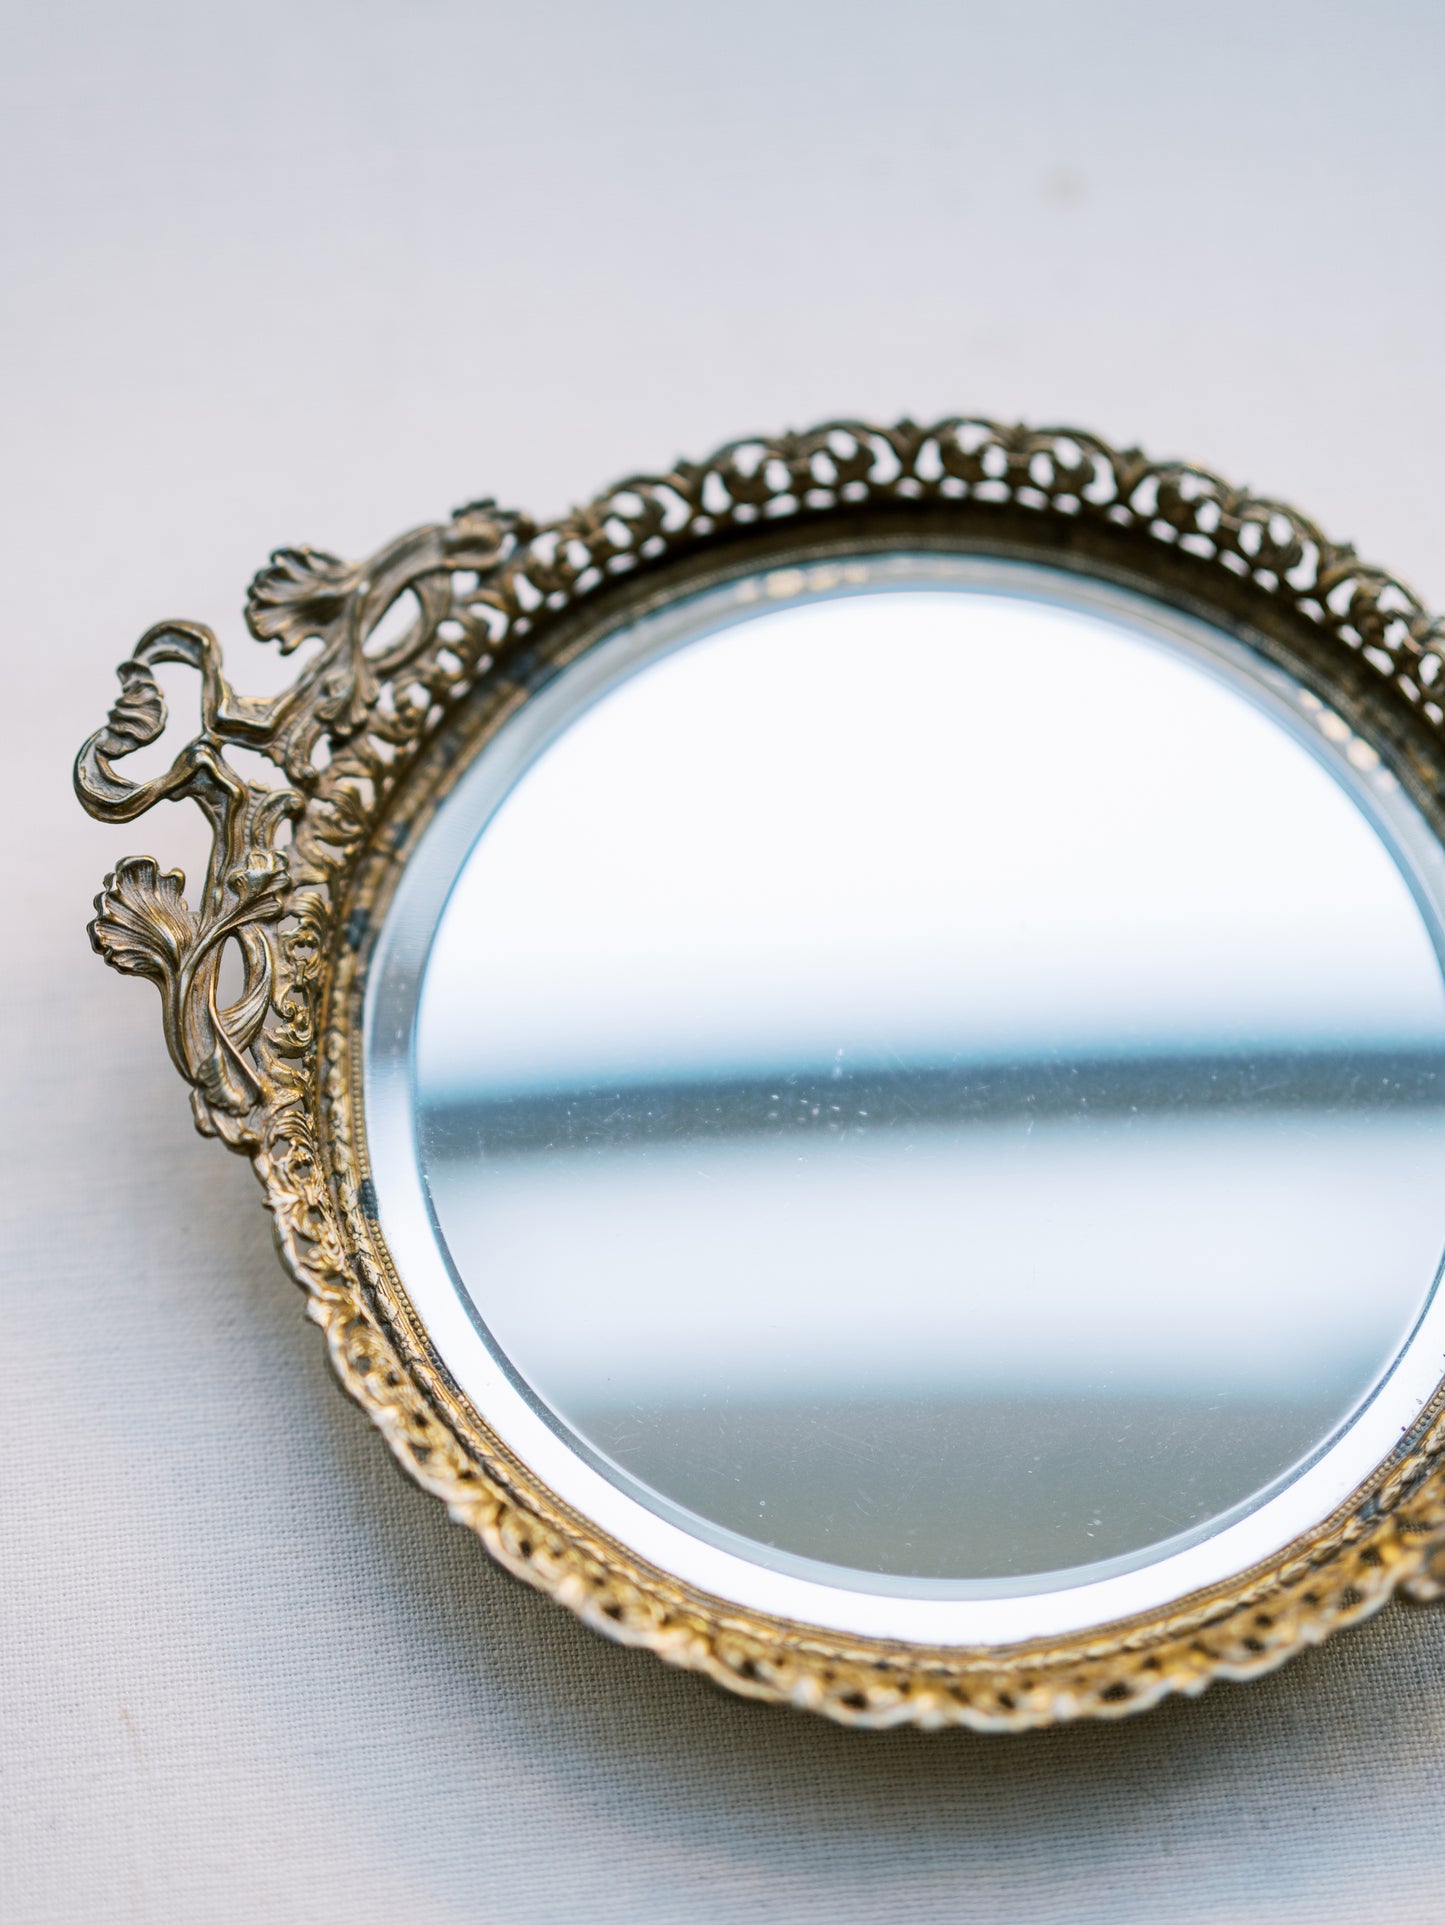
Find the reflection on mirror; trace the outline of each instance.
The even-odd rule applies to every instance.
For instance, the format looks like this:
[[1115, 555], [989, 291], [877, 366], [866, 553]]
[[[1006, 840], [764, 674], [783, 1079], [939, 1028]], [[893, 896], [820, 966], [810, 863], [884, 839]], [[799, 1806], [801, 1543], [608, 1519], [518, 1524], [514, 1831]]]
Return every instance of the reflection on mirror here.
[[414, 1065], [418, 1150], [440, 1241], [489, 1343], [553, 1420], [642, 1501], [762, 1560], [807, 1560], [889, 1582], [1028, 1580], [1142, 1560], [1258, 1502], [1322, 1448], [1378, 1385], [1432, 1291], [1443, 1248], [1437, 1177], [1445, 1155], [1445, 997], [1411, 807], [1375, 757], [1330, 711], [1197, 626], [1058, 582], [963, 587], [900, 557], [839, 571], [827, 593], [765, 575], [650, 639], [645, 625], [604, 645], [607, 669], [566, 670], [494, 740], [442, 810], [478, 808], [478, 832], [438, 920], [418, 995]]

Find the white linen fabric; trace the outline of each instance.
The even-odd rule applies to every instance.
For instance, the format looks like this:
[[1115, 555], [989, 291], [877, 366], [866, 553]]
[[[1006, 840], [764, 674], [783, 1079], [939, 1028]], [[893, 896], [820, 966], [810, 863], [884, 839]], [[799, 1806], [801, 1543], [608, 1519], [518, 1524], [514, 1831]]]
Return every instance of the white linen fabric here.
[[602, 1641], [503, 1574], [394, 1469], [381, 1440], [333, 1388], [244, 1164], [194, 1137], [148, 987], [109, 976], [84, 945], [85, 905], [118, 855], [145, 849], [194, 871], [202, 839], [183, 809], [116, 832], [86, 821], [68, 793], [68, 761], [112, 696], [111, 667], [158, 616], [212, 620], [243, 687], [276, 687], [286, 668], [242, 637], [235, 604], [269, 546], [306, 540], [353, 555], [484, 490], [549, 514], [615, 476], [741, 432], [847, 412], [1069, 417], [1282, 492], [1445, 601], [1439, 510], [1445, 124], [1437, 111], [1445, 16], [1428, 4], [1247, 7], [891, 5], [418, 5], [80, 6], [60, 0], [6, 20], [3, 379], [5, 943], [0, 1445], [0, 1918], [13, 1925], [610, 1921], [1281, 1921], [1440, 1911], [1437, 1839], [1445, 1812], [1445, 1617], [1398, 1608], [1270, 1679], [1125, 1721], [1010, 1739], [855, 1734], [737, 1700]]

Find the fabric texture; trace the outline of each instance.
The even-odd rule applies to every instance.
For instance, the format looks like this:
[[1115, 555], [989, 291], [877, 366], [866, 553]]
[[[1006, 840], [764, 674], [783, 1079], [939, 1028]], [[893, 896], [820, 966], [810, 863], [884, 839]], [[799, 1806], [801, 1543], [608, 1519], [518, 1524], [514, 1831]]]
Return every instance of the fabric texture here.
[[395, 1469], [381, 1440], [333, 1386], [245, 1164], [194, 1136], [148, 986], [110, 976], [85, 947], [85, 906], [119, 855], [147, 850], [194, 873], [202, 836], [181, 808], [117, 832], [86, 821], [69, 793], [68, 762], [113, 695], [112, 667], [159, 616], [213, 621], [241, 687], [275, 688], [290, 669], [244, 639], [234, 608], [270, 546], [305, 540], [351, 555], [489, 490], [545, 514], [623, 474], [747, 430], [853, 412], [1072, 418], [1283, 493], [1445, 602], [1438, 482], [1445, 141], [1437, 100], [1445, 18], [1431, 6], [935, 7], [412, 6], [86, 7], [63, 1], [7, 22], [4, 379], [6, 934], [0, 1540], [0, 1915], [7, 1925], [454, 1922], [818, 1921], [1327, 1921], [1395, 1913], [1438, 1918], [1445, 1787], [1445, 1616], [1398, 1607], [1270, 1678], [1123, 1721], [1016, 1738], [856, 1734], [739, 1700], [601, 1640], [507, 1577]]

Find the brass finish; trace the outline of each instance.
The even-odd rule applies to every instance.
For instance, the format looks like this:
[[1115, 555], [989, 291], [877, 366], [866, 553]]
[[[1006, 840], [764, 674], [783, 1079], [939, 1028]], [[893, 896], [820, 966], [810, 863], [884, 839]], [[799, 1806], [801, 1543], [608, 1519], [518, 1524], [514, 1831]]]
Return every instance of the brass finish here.
[[[401, 538], [359, 566], [307, 548], [279, 550], [251, 584], [245, 619], [255, 639], [315, 651], [291, 688], [270, 701], [235, 694], [211, 630], [180, 620], [151, 628], [119, 671], [123, 693], [76, 761], [76, 792], [93, 816], [127, 823], [163, 799], [193, 798], [212, 823], [213, 851], [197, 903], [150, 857], [123, 858], [99, 895], [90, 940], [111, 966], [157, 983], [169, 1052], [189, 1087], [197, 1127], [250, 1157], [265, 1191], [281, 1252], [327, 1338], [335, 1371], [411, 1473], [506, 1566], [601, 1631], [758, 1699], [787, 1702], [853, 1725], [1020, 1730], [1080, 1716], [1117, 1717], [1223, 1677], [1252, 1677], [1380, 1607], [1397, 1589], [1422, 1602], [1445, 1595], [1445, 1389], [1346, 1507], [1269, 1562], [1167, 1610], [1058, 1641], [977, 1649], [928, 1649], [855, 1639], [742, 1611], [647, 1566], [561, 1505], [457, 1394], [412, 1312], [376, 1225], [359, 1098], [359, 1009], [371, 939], [410, 847], [458, 770], [554, 670], [650, 606], [719, 579], [773, 565], [781, 587], [825, 584], [834, 557], [899, 545], [1020, 556], [1127, 583], [1232, 630], [1313, 689], [1388, 762], [1445, 838], [1445, 629], [1404, 586], [1286, 506], [1235, 489], [1201, 468], [1112, 449], [1092, 434], [953, 419], [929, 427], [849, 423], [730, 444], [705, 462], [626, 482], [546, 527], [484, 501]], [[184, 663], [200, 673], [200, 729], [161, 777], [132, 785], [114, 765], [162, 736], [167, 714], [153, 668]], [[248, 781], [226, 758], [233, 747], [259, 752], [281, 772], [275, 787]], [[221, 1001], [221, 957], [232, 945], [240, 960], [240, 993]]]

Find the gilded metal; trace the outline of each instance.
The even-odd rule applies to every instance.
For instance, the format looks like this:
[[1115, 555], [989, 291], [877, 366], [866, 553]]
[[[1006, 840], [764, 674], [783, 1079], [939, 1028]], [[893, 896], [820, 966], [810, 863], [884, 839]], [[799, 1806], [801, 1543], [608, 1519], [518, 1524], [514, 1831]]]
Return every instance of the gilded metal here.
[[[1118, 1717], [1221, 1677], [1250, 1678], [1377, 1609], [1397, 1590], [1422, 1602], [1445, 1595], [1445, 1390], [1343, 1509], [1265, 1564], [1160, 1612], [1048, 1643], [959, 1650], [880, 1644], [744, 1612], [647, 1566], [560, 1505], [457, 1395], [412, 1313], [376, 1225], [359, 1100], [359, 1011], [370, 939], [407, 851], [455, 774], [542, 679], [618, 624], [697, 584], [772, 565], [824, 583], [831, 558], [891, 544], [1024, 556], [1132, 585], [1241, 634], [1322, 696], [1390, 765], [1445, 837], [1445, 627], [1409, 590], [1294, 511], [1183, 462], [1155, 462], [1084, 432], [950, 419], [929, 427], [836, 422], [802, 433], [733, 442], [704, 462], [629, 480], [549, 526], [484, 501], [401, 538], [361, 565], [307, 548], [279, 550], [252, 582], [245, 615], [252, 636], [311, 656], [290, 689], [267, 701], [235, 694], [210, 629], [180, 620], [151, 628], [119, 671], [122, 694], [75, 764], [79, 800], [97, 818], [128, 823], [163, 799], [193, 798], [212, 824], [213, 850], [197, 901], [150, 857], [123, 858], [99, 895], [90, 940], [110, 965], [158, 985], [168, 1050], [189, 1087], [197, 1127], [250, 1157], [265, 1191], [281, 1252], [327, 1337], [334, 1369], [411, 1473], [506, 1566], [614, 1640], [644, 1646], [741, 1694], [815, 1710], [844, 1724], [1019, 1730], [1081, 1716]], [[167, 716], [154, 668], [185, 663], [199, 672], [200, 728], [161, 777], [131, 784], [115, 765], [162, 736]], [[279, 772], [272, 786], [248, 780], [227, 756], [234, 748], [260, 752]], [[227, 950], [239, 958], [240, 989], [228, 1002], [219, 988]]]

